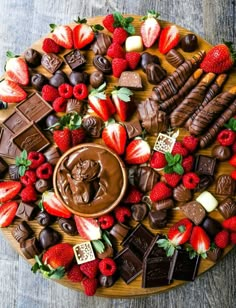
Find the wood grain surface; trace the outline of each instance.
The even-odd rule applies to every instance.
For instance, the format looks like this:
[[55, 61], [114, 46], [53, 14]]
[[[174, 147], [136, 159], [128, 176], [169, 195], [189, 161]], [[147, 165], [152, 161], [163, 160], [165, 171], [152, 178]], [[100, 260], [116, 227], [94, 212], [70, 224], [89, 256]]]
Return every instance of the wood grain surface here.
[[[213, 43], [221, 41], [222, 36], [227, 39], [235, 40], [234, 7], [234, 2], [228, 1], [220, 2], [216, 10], [217, 0], [211, 6], [209, 1], [193, 1], [187, 5], [177, 1], [160, 1], [157, 5], [155, 1], [144, 2], [138, 1], [118, 2], [112, 1], [100, 1], [96, 3], [92, 1], [82, 1], [78, 4], [73, 1], [53, 1], [48, 2], [44, 1], [27, 3], [29, 1], [6, 1], [0, 0], [0, 17], [1, 25], [0, 29], [1, 47], [0, 68], [2, 74], [5, 58], [5, 52], [9, 49], [17, 53], [21, 52], [34, 41], [48, 32], [48, 24], [52, 22], [59, 23], [69, 23], [80, 14], [80, 17], [102, 15], [117, 9], [122, 12], [138, 14], [144, 14], [146, 10], [152, 8], [160, 11], [162, 18], [181, 25], [201, 35]], [[0, 271], [1, 275], [0, 286], [0, 292], [1, 298], [0, 307], [89, 307], [93, 305], [100, 307], [146, 307], [150, 305], [154, 307], [213, 307], [234, 307], [236, 297], [234, 285], [235, 281], [235, 250], [231, 253], [211, 271], [198, 278], [195, 282], [169, 292], [146, 298], [120, 299], [115, 300], [85, 297], [82, 293], [75, 292], [38, 276], [33, 276], [26, 262], [11, 250], [8, 243], [1, 239], [0, 262]], [[223, 27], [216, 26], [216, 20], [221, 21]]]

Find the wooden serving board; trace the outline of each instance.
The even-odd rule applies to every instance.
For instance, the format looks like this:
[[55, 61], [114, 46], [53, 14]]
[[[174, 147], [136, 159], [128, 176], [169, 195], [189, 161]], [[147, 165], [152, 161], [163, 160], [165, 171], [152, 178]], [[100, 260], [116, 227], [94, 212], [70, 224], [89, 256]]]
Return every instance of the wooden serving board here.
[[[184, 281], [174, 281], [171, 285], [157, 288], [141, 288], [141, 283], [142, 275], [141, 275], [128, 285], [121, 279], [118, 280], [112, 288], [98, 288], [95, 296], [101, 296], [114, 298], [145, 296], [169, 290], [185, 283]], [[146, 76], [140, 68], [138, 71], [141, 75], [144, 87], [143, 91], [135, 91], [135, 99], [138, 101], [144, 100], [150, 96], [153, 86], [147, 82]], [[12, 237], [11, 232], [12, 228], [19, 223], [20, 219], [15, 219], [13, 224], [7, 228], [2, 228], [1, 230], [5, 237], [16, 251], [23, 257], [17, 241]], [[172, 210], [172, 216], [165, 229], [156, 230], [150, 229], [153, 234], [162, 233], [166, 233], [171, 225], [184, 217], [177, 208]], [[150, 53], [155, 54], [160, 58], [162, 66], [170, 73], [175, 70], [165, 59], [164, 55], [160, 54], [157, 48], [157, 43], [153, 47], [148, 49]], [[61, 230], [55, 222], [52, 227], [63, 235], [63, 242], [67, 242], [74, 245], [84, 241], [80, 236], [70, 236], [64, 233], [62, 234]], [[86, 72], [90, 73], [95, 70], [92, 61], [94, 55], [91, 50], [82, 51], [86, 56], [87, 62], [84, 69]], [[216, 177], [220, 174], [229, 174], [233, 168], [226, 162], [222, 163], [218, 163]], [[56, 282], [78, 291], [82, 289], [80, 283], [72, 283], [66, 278], [56, 281]], [[203, 273], [215, 265], [212, 261], [206, 260], [201, 260], [198, 276]], [[15, 108], [15, 104], [10, 104], [8, 110], [0, 110], [0, 123], [11, 114]], [[236, 84], [236, 78], [235, 73], [231, 73], [224, 87], [224, 90], [228, 89]], [[114, 85], [117, 85], [117, 79], [111, 76], [106, 76], [107, 84], [107, 92], [111, 91]], [[203, 50], [208, 51], [212, 46], [203, 39], [198, 36], [199, 46], [199, 50]], [[29, 224], [37, 236], [43, 227], [39, 226], [35, 221], [31, 221]], [[137, 36], [140, 32], [140, 20], [141, 16], [134, 16], [135, 19], [133, 23], [135, 27]], [[101, 24], [103, 17], [101, 16], [88, 19], [88, 24]], [[41, 49], [43, 38], [38, 41], [33, 43], [31, 47], [43, 53], [42, 49]], [[216, 219], [221, 222], [223, 218], [218, 211], [213, 211], [209, 216]], [[33, 72], [39, 72], [49, 77], [52, 76], [41, 66], [37, 67]], [[215, 145], [198, 152], [202, 154], [211, 155], [211, 149]], [[181, 36], [191, 33], [189, 30], [179, 27], [178, 26]], [[182, 140], [183, 136], [188, 135], [187, 131], [181, 128], [178, 140]], [[179, 49], [186, 59], [191, 57], [198, 51], [191, 53], [186, 53]], [[67, 75], [72, 71], [70, 69], [66, 64], [62, 68]], [[153, 146], [156, 137], [148, 137], [149, 143]], [[223, 257], [233, 248], [229, 246], [225, 249]], [[164, 27], [171, 23], [164, 21], [160, 21], [161, 26]], [[214, 194], [215, 187], [214, 184], [208, 189]], [[142, 223], [149, 228], [147, 217]], [[25, 87], [26, 91], [31, 92], [34, 90], [29, 87]], [[68, 52], [68, 50], [60, 53], [61, 57]], [[35, 263], [33, 259], [28, 261], [31, 265]], [[98, 140], [97, 142], [102, 144], [103, 140]], [[219, 201], [223, 199], [218, 196], [216, 196]], [[71, 24], [72, 29], [76, 24]], [[6, 161], [13, 163], [10, 159]], [[133, 226], [137, 224], [132, 222], [131, 222]], [[119, 251], [122, 247], [117, 247]], [[197, 194], [193, 197], [196, 198]]]

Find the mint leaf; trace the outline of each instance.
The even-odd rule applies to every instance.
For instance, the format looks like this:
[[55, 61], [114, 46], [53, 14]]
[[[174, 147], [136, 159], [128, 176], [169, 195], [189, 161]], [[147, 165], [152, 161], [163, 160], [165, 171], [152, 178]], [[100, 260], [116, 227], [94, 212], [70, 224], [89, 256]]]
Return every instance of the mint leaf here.
[[164, 172], [168, 174], [173, 173], [173, 167], [168, 165], [164, 167]]
[[21, 165], [19, 167], [19, 175], [22, 176], [25, 174], [26, 168], [25, 166]]
[[182, 175], [184, 173], [184, 169], [183, 168], [180, 164], [175, 164], [177, 165], [173, 166], [173, 171], [180, 175]]
[[171, 163], [175, 162], [174, 161], [174, 158], [172, 154], [170, 152], [166, 152], [165, 154], [165, 158], [166, 158], [168, 164]]
[[227, 122], [224, 126], [229, 129], [230, 129], [235, 132], [236, 132], [236, 119], [235, 118], [231, 118], [228, 122], [228, 124]]
[[99, 253], [103, 253], [105, 251], [105, 247], [102, 241], [100, 240], [92, 240], [91, 242], [94, 249]]

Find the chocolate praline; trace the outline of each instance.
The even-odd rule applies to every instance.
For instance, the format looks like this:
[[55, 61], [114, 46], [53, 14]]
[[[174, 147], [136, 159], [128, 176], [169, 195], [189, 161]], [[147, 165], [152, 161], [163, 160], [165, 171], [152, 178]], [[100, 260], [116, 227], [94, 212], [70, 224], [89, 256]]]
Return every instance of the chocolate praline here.
[[68, 83], [68, 79], [66, 74], [62, 71], [61, 70], [57, 70], [54, 74], [49, 80], [49, 84], [54, 87], [58, 88], [61, 84], [66, 83]]
[[147, 52], [144, 52], [141, 56], [141, 66], [144, 72], [145, 70], [146, 72], [146, 66], [151, 63], [161, 64], [160, 63], [160, 62], [159, 58], [155, 55], [153, 55]]
[[98, 88], [100, 85], [104, 83], [105, 77], [104, 79], [104, 74], [100, 71], [95, 71], [91, 73], [90, 78], [90, 83], [93, 88]]
[[29, 48], [25, 51], [24, 56], [24, 57], [27, 63], [30, 67], [36, 67], [40, 65], [41, 61], [41, 55], [37, 50], [30, 48]]
[[53, 222], [53, 217], [48, 213], [44, 211], [41, 211], [36, 217], [36, 221], [42, 226], [46, 227], [47, 226]]
[[192, 52], [196, 50], [198, 46], [198, 40], [196, 35], [194, 34], [189, 34], [185, 35], [182, 39], [181, 38], [180, 45], [183, 51], [188, 52]]
[[44, 85], [48, 83], [48, 81], [47, 77], [39, 73], [36, 74], [31, 77], [31, 84], [36, 90], [41, 91]]
[[51, 188], [51, 186], [50, 181], [42, 179], [38, 179], [35, 184], [35, 189], [40, 193], [42, 193], [46, 191]]
[[73, 236], [78, 234], [77, 228], [74, 220], [72, 219], [61, 218], [63, 217], [59, 218], [58, 219], [58, 223], [62, 231], [63, 231], [67, 234]]
[[50, 227], [45, 227], [47, 228], [42, 229], [39, 234], [39, 242], [41, 246], [43, 249], [47, 249], [50, 247], [55, 245], [61, 241], [61, 237], [60, 233]]
[[20, 177], [19, 172], [19, 167], [17, 165], [13, 164], [10, 164], [8, 170], [10, 179], [13, 180], [19, 180]]
[[84, 83], [87, 84], [89, 79], [89, 77], [88, 73], [84, 72], [80, 72], [72, 71], [68, 77], [69, 79], [70, 84], [73, 86], [74, 86], [80, 83]]
[[231, 151], [229, 147], [224, 146], [220, 145], [216, 145], [212, 150], [212, 156], [216, 158], [220, 161], [224, 161], [228, 160], [231, 156]]
[[52, 114], [48, 116], [47, 117], [45, 121], [46, 127], [48, 128], [59, 122], [59, 117], [58, 117], [54, 114]]
[[116, 281], [116, 279], [114, 275], [112, 276], [106, 276], [101, 274], [99, 277], [99, 283], [101, 287], [103, 287], [108, 288], [113, 286]]
[[93, 64], [97, 69], [105, 74], [110, 74], [112, 70], [111, 62], [105, 57], [100, 55], [96, 55], [93, 60]]

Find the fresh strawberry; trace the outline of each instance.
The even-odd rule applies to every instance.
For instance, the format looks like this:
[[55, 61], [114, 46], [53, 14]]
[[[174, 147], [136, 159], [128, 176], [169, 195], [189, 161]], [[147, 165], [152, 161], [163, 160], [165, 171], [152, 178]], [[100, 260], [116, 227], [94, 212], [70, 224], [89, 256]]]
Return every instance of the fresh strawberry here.
[[236, 170], [233, 170], [230, 174], [230, 175], [232, 178], [232, 179], [236, 180]]
[[64, 112], [66, 111], [67, 101], [65, 98], [61, 97], [57, 97], [53, 102], [52, 106], [55, 112]]
[[155, 202], [158, 201], [170, 198], [172, 195], [172, 189], [169, 187], [163, 182], [160, 182], [156, 183], [150, 193], [150, 197], [151, 201]]
[[37, 169], [37, 167], [38, 167], [45, 162], [45, 158], [44, 154], [40, 152], [32, 151], [33, 152], [29, 152], [27, 158], [27, 159], [32, 162], [31, 163], [29, 166], [30, 169]]
[[117, 43], [112, 43], [109, 47], [107, 51], [107, 55], [111, 58], [125, 58], [125, 52], [123, 48]]
[[141, 202], [143, 195], [143, 193], [138, 190], [135, 186], [132, 186], [130, 185], [127, 190], [127, 192], [123, 200], [124, 203], [127, 204], [135, 204]]
[[230, 164], [234, 167], [236, 168], [236, 154], [233, 154], [229, 161], [229, 165]]
[[39, 179], [42, 179], [47, 180], [51, 178], [53, 173], [53, 168], [51, 164], [47, 162], [45, 162], [36, 169], [36, 174]]
[[232, 232], [231, 234], [230, 232], [230, 240], [231, 244], [236, 245], [236, 232]]
[[151, 10], [147, 12], [147, 16], [143, 16], [142, 18], [143, 22], [142, 22], [140, 31], [144, 46], [148, 48], [152, 46], [156, 41], [160, 33], [161, 28], [159, 23], [158, 23], [157, 19], [159, 16], [160, 15], [153, 10]]
[[125, 42], [127, 37], [128, 37], [128, 34], [126, 30], [121, 27], [118, 27], [114, 29], [113, 36], [113, 42], [117, 43], [121, 45]]
[[114, 211], [116, 219], [119, 223], [124, 223], [128, 220], [127, 219], [131, 217], [131, 213], [130, 209], [126, 206], [122, 206], [120, 205], [116, 207]]
[[10, 80], [18, 84], [25, 86], [29, 84], [29, 72], [28, 67], [25, 61], [22, 57], [15, 56], [12, 52], [8, 51], [7, 53], [7, 57], [8, 59], [5, 67], [6, 75], [6, 79]]
[[27, 93], [16, 83], [12, 81], [8, 80], [2, 80], [0, 83], [0, 100], [4, 101], [6, 103], [17, 103], [27, 98]]
[[134, 27], [132, 24], [132, 23], [134, 19], [133, 17], [124, 17], [117, 11], [112, 14], [107, 15], [102, 21], [105, 28], [109, 31], [113, 33], [115, 30], [115, 28], [122, 27], [128, 33], [131, 35], [134, 35], [135, 31]]
[[12, 222], [14, 218], [18, 207], [18, 203], [13, 201], [8, 201], [10, 202], [5, 203], [0, 206], [0, 228], [9, 226]]
[[100, 225], [101, 229], [105, 230], [111, 228], [114, 224], [114, 218], [113, 216], [109, 214], [106, 214], [98, 218], [98, 221]]
[[57, 88], [54, 87], [50, 85], [47, 84], [43, 86], [42, 91], [42, 95], [43, 99], [47, 101], [48, 102], [53, 102], [56, 98], [60, 96]]
[[43, 193], [42, 198], [42, 204], [46, 212], [47, 212], [51, 215], [66, 218], [70, 218], [71, 216], [71, 212], [66, 208], [65, 207], [60, 200], [56, 197], [55, 193], [50, 191], [47, 191]]
[[80, 267], [81, 272], [87, 276], [88, 278], [92, 279], [96, 277], [98, 273], [99, 265], [99, 261], [100, 263], [99, 259], [95, 259], [95, 260], [90, 261], [82, 264]]
[[177, 141], [178, 142], [175, 142], [174, 146], [171, 153], [172, 153], [172, 155], [180, 154], [181, 155], [184, 157], [186, 157], [188, 154], [188, 150], [184, 147], [182, 143]]
[[115, 57], [112, 61], [112, 72], [114, 77], [119, 78], [122, 72], [126, 70], [128, 66], [128, 63], [126, 59], [116, 58]]
[[35, 184], [35, 183], [37, 179], [36, 174], [34, 170], [27, 170], [24, 175], [20, 177], [20, 180], [23, 185], [28, 186], [26, 185], [31, 185]]
[[203, 60], [200, 65], [201, 68], [206, 72], [210, 72], [218, 74], [220, 74], [224, 72], [229, 70], [234, 64], [235, 60], [235, 54], [232, 47], [233, 44], [230, 42], [225, 42], [225, 44], [220, 44], [215, 46], [208, 52]]
[[110, 276], [114, 275], [117, 269], [117, 266], [114, 260], [110, 258], [104, 258], [104, 259], [100, 261], [99, 265], [99, 269], [102, 275], [109, 276]]
[[156, 169], [160, 169], [164, 168], [167, 164], [167, 162], [164, 154], [160, 152], [154, 152], [151, 158], [150, 165], [152, 168]]
[[226, 229], [231, 231], [232, 232], [236, 232], [236, 216], [233, 216], [223, 221], [222, 226]]
[[20, 194], [22, 201], [27, 203], [34, 202], [37, 200], [37, 193], [34, 186], [31, 184], [26, 186], [24, 187], [26, 188], [23, 188]]
[[78, 83], [80, 84], [75, 85], [73, 89], [73, 94], [76, 99], [81, 100], [82, 100], [88, 97], [88, 89], [86, 85], [82, 83]]
[[135, 70], [137, 67], [140, 61], [141, 55], [140, 53], [134, 51], [132, 52], [127, 52], [125, 56], [125, 60], [126, 59], [128, 63], [128, 67], [132, 70]]
[[115, 29], [114, 25], [115, 21], [113, 14], [110, 14], [106, 16], [105, 17], [102, 22], [104, 26], [109, 32], [113, 33]]
[[229, 129], [225, 129], [223, 130], [219, 133], [217, 137], [217, 141], [223, 146], [229, 146], [233, 145], [234, 142], [236, 138], [236, 133], [233, 131]]
[[189, 219], [185, 218], [176, 223], [170, 228], [168, 232], [167, 239], [161, 239], [157, 241], [159, 247], [161, 247], [166, 250], [167, 255], [168, 257], [173, 255], [176, 249], [178, 249], [179, 245], [185, 244], [189, 239], [190, 237], [193, 225], [191, 221]]
[[193, 257], [197, 254], [196, 253], [200, 255], [204, 258], [208, 257], [207, 256], [206, 252], [209, 250], [210, 246], [210, 239], [202, 227], [198, 226], [194, 226], [192, 230], [192, 233], [190, 239], [190, 243], [194, 251], [195, 252], [191, 253], [191, 257]]
[[0, 203], [8, 201], [16, 197], [19, 192], [20, 192], [22, 185], [20, 182], [16, 181], [7, 181], [3, 182], [0, 182]]
[[126, 148], [125, 157], [125, 159], [126, 163], [131, 164], [142, 164], [148, 161], [150, 157], [151, 153], [151, 150], [149, 144], [145, 141], [141, 139], [135, 139], [131, 141]]
[[189, 156], [184, 157], [182, 161], [182, 166], [184, 170], [184, 174], [185, 173], [192, 171], [194, 162], [194, 157], [191, 155], [187, 155]]
[[159, 50], [162, 54], [166, 54], [169, 50], [173, 49], [178, 43], [180, 39], [180, 35], [177, 26], [173, 25], [172, 25], [165, 27], [161, 32], [159, 40]]
[[111, 123], [113, 124], [108, 124], [103, 130], [102, 134], [102, 138], [106, 145], [113, 150], [119, 155], [121, 155], [124, 153], [127, 139], [127, 137], [125, 127], [118, 123]]
[[65, 25], [60, 25], [58, 26], [54, 24], [50, 24], [50, 26], [52, 34], [52, 38], [58, 45], [63, 47], [67, 49], [71, 49], [73, 46], [73, 34], [72, 30], [69, 26]]
[[192, 189], [196, 188], [196, 187], [200, 181], [200, 180], [199, 176], [195, 173], [194, 172], [190, 172], [183, 175], [183, 177], [182, 182], [183, 180], [183, 185], [188, 189]]
[[54, 141], [58, 147], [62, 152], [65, 152], [71, 148], [72, 139], [71, 137], [71, 133], [69, 129], [70, 128], [65, 128], [62, 130], [55, 130], [53, 133], [53, 137]]
[[197, 148], [199, 141], [200, 140], [196, 137], [192, 136], [184, 136], [183, 140], [182, 141], [183, 146], [191, 153], [193, 153]]
[[83, 239], [90, 240], [96, 240], [101, 238], [101, 230], [99, 225], [95, 219], [91, 218], [86, 218], [75, 215], [74, 218], [76, 223], [77, 229], [80, 235]]
[[58, 88], [59, 95], [64, 98], [68, 99], [72, 97], [73, 93], [73, 88], [70, 84], [66, 83], [62, 83], [64, 84], [61, 84]]
[[126, 121], [127, 118], [129, 114], [129, 103], [131, 100], [131, 98], [129, 98], [133, 95], [133, 91], [132, 93], [128, 88], [121, 87], [123, 88], [113, 90], [112, 93], [112, 99], [114, 103], [116, 109], [116, 113], [117, 113], [121, 121]]
[[84, 142], [84, 141], [86, 137], [86, 133], [83, 127], [82, 127], [72, 130], [71, 131], [72, 145], [75, 146], [83, 142]]
[[236, 154], [236, 140], [232, 145], [231, 147], [233, 154]]
[[164, 174], [164, 177], [168, 185], [174, 188], [175, 187], [176, 187], [182, 178], [182, 176], [174, 172], [175, 173]]
[[217, 234], [214, 239], [214, 240], [215, 243], [218, 247], [223, 249], [227, 247], [230, 241], [230, 235], [228, 231], [227, 230], [223, 230], [218, 233]]
[[43, 51], [47, 53], [54, 53], [56, 54], [60, 52], [60, 47], [53, 39], [49, 38], [45, 38], [43, 41], [42, 48]]
[[81, 283], [82, 286], [84, 290], [85, 295], [89, 296], [93, 296], [96, 292], [98, 284], [98, 280], [95, 278], [91, 279], [89, 278], [85, 278]]
[[78, 264], [74, 264], [67, 272], [67, 278], [72, 282], [77, 283], [75, 282], [80, 282], [84, 279], [84, 275], [80, 269], [80, 266]]
[[68, 268], [69, 267], [74, 258], [74, 254], [73, 249], [71, 245], [67, 243], [60, 243], [49, 248], [43, 255], [43, 256], [42, 260], [45, 265], [49, 265], [54, 269], [58, 269], [56, 268], [61, 267]]

